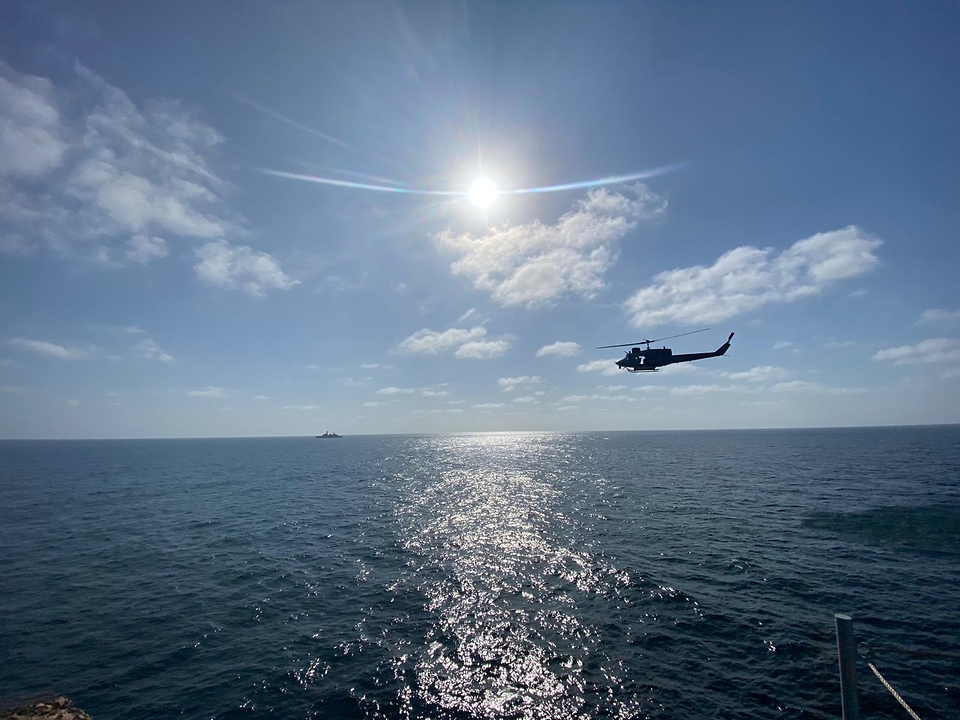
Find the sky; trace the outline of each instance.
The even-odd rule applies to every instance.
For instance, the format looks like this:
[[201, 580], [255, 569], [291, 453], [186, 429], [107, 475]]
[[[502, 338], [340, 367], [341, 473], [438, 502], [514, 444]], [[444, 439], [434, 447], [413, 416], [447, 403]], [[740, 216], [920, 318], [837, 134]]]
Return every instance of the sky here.
[[[960, 113], [960, 7], [955, 3], [776, 3], [218, 2], [110, 3], [15, 1], [0, 4], [0, 438], [202, 437], [474, 431], [741, 428], [960, 423], [960, 139], [955, 126]], [[677, 353], [711, 351], [737, 332], [727, 356], [636, 375], [615, 368], [620, 352], [596, 347], [701, 330], [665, 343]], [[468, 191], [482, 177], [501, 191], [481, 208]]]

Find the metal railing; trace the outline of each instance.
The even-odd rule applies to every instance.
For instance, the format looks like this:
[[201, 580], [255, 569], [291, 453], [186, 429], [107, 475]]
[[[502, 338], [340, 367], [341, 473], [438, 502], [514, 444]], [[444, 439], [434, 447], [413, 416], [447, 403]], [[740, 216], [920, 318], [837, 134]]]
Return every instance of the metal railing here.
[[[858, 688], [856, 663], [858, 651], [853, 632], [853, 621], [849, 615], [837, 613], [835, 616], [841, 691], [841, 699], [843, 720], [859, 720]], [[921, 720], [916, 713], [882, 675], [873, 663], [868, 661], [867, 665], [884, 686], [900, 704], [913, 720]], [[903, 651], [912, 654], [933, 655], [951, 657], [957, 654], [926, 651]]]

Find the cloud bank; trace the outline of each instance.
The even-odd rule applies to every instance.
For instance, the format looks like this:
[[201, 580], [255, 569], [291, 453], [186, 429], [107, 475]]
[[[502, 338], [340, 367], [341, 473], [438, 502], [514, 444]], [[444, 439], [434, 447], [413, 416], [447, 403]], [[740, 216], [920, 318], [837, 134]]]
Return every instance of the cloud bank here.
[[565, 296], [574, 295], [591, 298], [604, 286], [603, 275], [617, 261], [616, 243], [635, 227], [638, 220], [663, 212], [667, 203], [641, 183], [629, 190], [614, 192], [603, 188], [590, 191], [586, 198], [579, 200], [574, 210], [562, 216], [554, 225], [544, 225], [541, 221], [492, 229], [484, 235], [460, 234], [447, 230], [439, 236], [440, 245], [460, 257], [450, 265], [452, 274], [468, 278], [475, 288], [489, 293], [493, 300], [503, 307], [526, 306], [530, 308], [553, 305]]
[[59, 256], [111, 268], [133, 264], [146, 265], [170, 254], [169, 237], [208, 242], [201, 250], [204, 257], [233, 255], [232, 271], [218, 273], [202, 260], [195, 268], [204, 281], [228, 280], [219, 283], [261, 296], [269, 289], [288, 289], [294, 285], [271, 256], [231, 242], [248, 236], [245, 218], [229, 210], [224, 198], [231, 188], [215, 171], [216, 148], [224, 138], [177, 101], [153, 98], [138, 106], [123, 92], [78, 63], [58, 86], [48, 79], [22, 74], [0, 63], [0, 222], [0, 253], [25, 256], [44, 248]]
[[712, 266], [696, 266], [663, 272], [655, 276], [653, 284], [638, 291], [626, 301], [625, 308], [631, 324], [637, 327], [650, 327], [671, 323], [686, 325], [719, 322], [776, 303], [786, 303], [817, 295], [841, 280], [861, 276], [873, 270], [879, 262], [875, 252], [883, 242], [867, 235], [854, 225], [842, 229], [813, 235], [778, 253], [772, 248], [761, 249], [744, 245], [726, 252]]

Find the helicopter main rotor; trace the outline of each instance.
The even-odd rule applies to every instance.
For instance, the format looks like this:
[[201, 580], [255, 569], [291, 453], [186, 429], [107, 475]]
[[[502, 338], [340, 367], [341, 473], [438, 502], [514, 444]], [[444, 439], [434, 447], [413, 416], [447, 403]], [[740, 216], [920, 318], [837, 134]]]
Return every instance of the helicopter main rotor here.
[[656, 339], [645, 339], [638, 342], [604, 346], [600, 346], [595, 349], [604, 349], [635, 346], [646, 343], [648, 351], [652, 343], [684, 336], [698, 333], [710, 330], [712, 328], [705, 328], [699, 330], [683, 333], [677, 335]]

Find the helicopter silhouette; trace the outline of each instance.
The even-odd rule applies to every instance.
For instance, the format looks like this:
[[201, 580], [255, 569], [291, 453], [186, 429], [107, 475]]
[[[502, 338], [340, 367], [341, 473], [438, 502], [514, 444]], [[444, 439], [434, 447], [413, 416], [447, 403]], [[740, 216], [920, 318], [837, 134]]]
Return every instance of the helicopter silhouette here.
[[680, 363], [715, 357], [723, 356], [729, 348], [734, 332], [730, 333], [725, 343], [715, 351], [711, 352], [674, 355], [671, 349], [665, 347], [661, 348], [650, 348], [652, 343], [707, 331], [711, 328], [704, 329], [658, 339], [645, 339], [638, 342], [597, 347], [601, 349], [646, 345], [646, 349], [639, 347], [633, 347], [626, 353], [624, 358], [616, 362], [617, 368], [626, 369], [631, 373], [646, 372], [656, 372], [659, 367]]

